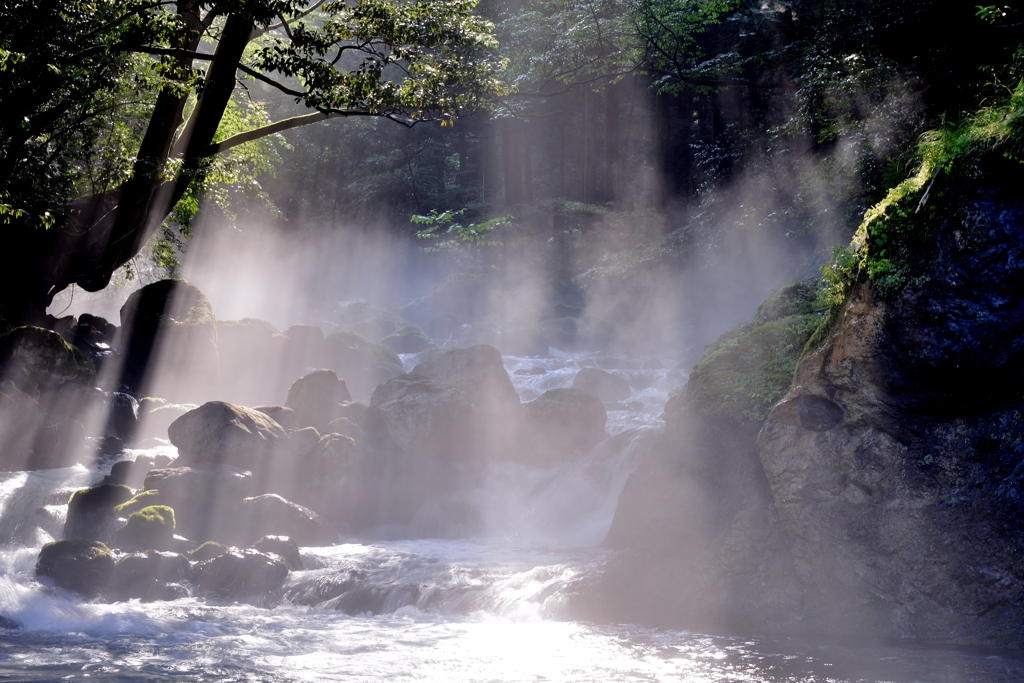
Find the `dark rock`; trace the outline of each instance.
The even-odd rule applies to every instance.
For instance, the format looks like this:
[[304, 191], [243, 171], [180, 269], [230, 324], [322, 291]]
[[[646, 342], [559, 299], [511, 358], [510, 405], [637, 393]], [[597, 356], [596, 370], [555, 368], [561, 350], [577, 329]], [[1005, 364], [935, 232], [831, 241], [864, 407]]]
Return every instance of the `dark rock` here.
[[127, 554], [118, 561], [115, 567], [113, 593], [119, 600], [138, 599], [145, 601], [175, 599], [179, 596], [178, 591], [167, 588], [166, 584], [172, 583], [176, 584], [187, 580], [190, 570], [189, 560], [183, 555], [177, 553], [148, 550], [144, 552]]
[[418, 325], [407, 325], [384, 337], [379, 342], [390, 348], [397, 353], [418, 353], [432, 347], [433, 343], [430, 338]]
[[252, 474], [224, 465], [202, 465], [194, 467], [178, 467], [152, 470], [146, 475], [145, 485], [146, 491], [157, 490], [159, 503], [174, 508], [176, 525], [179, 533], [195, 542], [210, 540], [228, 540], [236, 521], [237, 509], [244, 497], [252, 495], [254, 480]]
[[11, 630], [16, 630], [21, 628], [20, 624], [14, 620], [4, 615], [0, 614], [0, 629]]
[[560, 388], [547, 391], [535, 400], [524, 405], [525, 419], [521, 450], [511, 455], [516, 459], [543, 464], [551, 464], [568, 460], [579, 454], [588, 452], [592, 447], [605, 438], [605, 427], [607, 420], [607, 412], [600, 398], [588, 392], [571, 388]]
[[145, 286], [133, 293], [120, 309], [121, 326], [117, 343], [123, 359], [121, 383], [137, 395], [157, 395], [173, 400], [187, 400], [202, 396], [216, 389], [219, 360], [217, 348], [217, 327], [211, 304], [198, 288], [184, 280], [173, 279], [159, 281]]
[[183, 415], [172, 423], [168, 429], [168, 434], [172, 443], [178, 448], [179, 454], [178, 462], [184, 465], [201, 464], [228, 464], [242, 469], [255, 470], [263, 469], [274, 452], [285, 445], [287, 435], [282, 427], [263, 413], [247, 408], [213, 400]]
[[292, 481], [292, 487], [287, 493], [289, 498], [313, 510], [337, 527], [352, 531], [357, 528], [366, 528], [368, 520], [374, 518], [376, 508], [383, 496], [381, 479], [383, 475], [381, 468], [372, 465], [352, 438], [337, 434], [328, 434], [321, 438], [316, 447], [296, 465], [305, 475], [301, 478]]
[[83, 340], [91, 344], [104, 344], [109, 345], [113, 343], [118, 327], [101, 317], [86, 313], [79, 316], [74, 332], [74, 341]]
[[331, 545], [337, 542], [337, 533], [330, 528], [316, 512], [297, 504], [289, 502], [279, 495], [273, 494], [264, 494], [259, 496], [247, 498], [242, 501], [238, 516], [239, 527], [235, 529], [236, 538], [243, 544], [249, 544], [263, 536], [270, 535], [288, 536], [301, 546], [320, 546]]
[[285, 406], [294, 411], [296, 427], [314, 427], [319, 431], [324, 432], [331, 420], [341, 417], [341, 402], [350, 401], [351, 397], [344, 381], [339, 379], [333, 370], [318, 370], [304, 376], [293, 383], [289, 389]]
[[176, 526], [174, 513], [173, 509], [165, 505], [150, 505], [130, 514], [125, 525], [113, 533], [112, 543], [116, 548], [128, 550], [137, 550], [148, 549], [165, 550], [175, 546], [174, 531]]
[[631, 394], [629, 383], [623, 378], [598, 368], [584, 368], [578, 372], [573, 381], [572, 387], [578, 389], [589, 392], [597, 396], [604, 402], [614, 402], [623, 401], [629, 398]]
[[288, 453], [295, 458], [300, 458], [306, 455], [319, 443], [321, 436], [317, 429], [313, 427], [307, 427], [300, 429], [288, 431]]
[[35, 569], [36, 575], [51, 580], [56, 586], [88, 596], [96, 595], [110, 583], [115, 569], [115, 562], [107, 546], [101, 542], [79, 539], [59, 541], [43, 545]]
[[138, 414], [139, 404], [137, 400], [129, 394], [121, 392], [112, 392], [108, 397], [108, 413], [107, 426], [105, 434], [120, 439], [125, 443], [132, 443], [138, 428]]
[[251, 549], [243, 550], [231, 549], [230, 551], [214, 558], [197, 564], [192, 571], [192, 580], [198, 587], [200, 594], [211, 597], [223, 599], [234, 599], [259, 597], [281, 588], [289, 572], [287, 566], [280, 557]]
[[366, 436], [362, 429], [354, 422], [351, 419], [342, 417], [331, 421], [327, 429], [327, 434], [336, 434], [350, 437], [358, 443], [366, 443]]
[[517, 409], [520, 404], [520, 400], [502, 363], [500, 350], [486, 345], [477, 345], [463, 349], [456, 349], [420, 363], [413, 369], [413, 373], [444, 382], [460, 390], [480, 410], [507, 416], [508, 411]]
[[295, 412], [292, 408], [281, 406], [258, 406], [252, 409], [263, 413], [279, 424], [287, 430], [292, 430], [297, 428]]
[[383, 344], [373, 342], [354, 332], [343, 331], [331, 334], [325, 338], [326, 366], [334, 370], [340, 377], [344, 379], [349, 390], [355, 397], [367, 398], [377, 385], [404, 373], [401, 361], [395, 352]]
[[200, 562], [212, 559], [226, 553], [230, 550], [226, 545], [213, 541], [208, 541], [203, 543], [194, 550], [189, 553], [188, 559], [193, 562]]
[[113, 530], [114, 508], [132, 498], [133, 494], [130, 488], [123, 485], [102, 484], [88, 489], [81, 489], [72, 494], [68, 502], [68, 510], [63, 535], [64, 540], [79, 539], [101, 541], [108, 541]]
[[37, 432], [34, 439], [32, 453], [27, 462], [26, 470], [49, 469], [69, 466], [85, 457], [85, 448], [86, 438], [84, 426], [76, 419], [66, 418], [50, 424], [44, 424]]
[[773, 418], [794, 426], [813, 431], [827, 431], [836, 427], [843, 421], [843, 408], [827, 398], [799, 391], [799, 386], [785, 399], [779, 403], [773, 411]]
[[283, 560], [290, 571], [298, 571], [303, 569], [303, 565], [298, 546], [295, 541], [286, 536], [279, 536], [269, 535], [263, 537], [256, 542], [253, 546], [256, 550], [265, 553], [278, 555]]
[[0, 338], [0, 367], [4, 367], [4, 377], [14, 383], [20, 391], [33, 394], [43, 391], [72, 387], [85, 388], [95, 384], [95, 369], [92, 363], [84, 354], [67, 343], [61, 335], [53, 331], [37, 327], [17, 327]]

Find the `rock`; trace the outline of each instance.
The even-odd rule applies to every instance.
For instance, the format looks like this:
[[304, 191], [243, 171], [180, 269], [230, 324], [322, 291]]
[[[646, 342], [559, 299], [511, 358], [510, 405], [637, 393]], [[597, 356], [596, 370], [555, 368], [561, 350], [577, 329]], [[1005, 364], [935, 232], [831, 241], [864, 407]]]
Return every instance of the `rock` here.
[[352, 438], [336, 434], [328, 434], [321, 438], [317, 445], [297, 465], [306, 476], [293, 480], [291, 489], [287, 491], [287, 497], [315, 511], [336, 528], [343, 528], [349, 531], [366, 528], [375, 515], [381, 483], [382, 472], [371, 464]]
[[341, 402], [350, 401], [351, 397], [344, 381], [339, 379], [333, 370], [317, 370], [295, 381], [289, 389], [285, 406], [294, 412], [296, 427], [314, 427], [321, 432], [325, 432], [330, 421], [341, 416]]
[[224, 465], [202, 465], [194, 467], [178, 467], [152, 470], [146, 475], [145, 485], [146, 491], [159, 490], [157, 501], [162, 505], [167, 505], [175, 510], [176, 527], [181, 535], [195, 542], [227, 539], [236, 523], [237, 509], [243, 499], [251, 495], [255, 485], [252, 474]]
[[196, 286], [179, 279], [168, 279], [146, 285], [130, 296], [120, 310], [121, 326], [117, 343], [123, 360], [121, 383], [136, 395], [157, 395], [176, 401], [185, 401], [203, 396], [216, 389], [219, 361], [217, 346], [217, 326], [210, 302]]
[[50, 424], [43, 424], [36, 433], [31, 455], [26, 464], [26, 469], [35, 470], [65, 467], [73, 464], [86, 457], [85, 448], [85, 429], [81, 422], [69, 417]]
[[486, 345], [477, 345], [467, 348], [453, 350], [419, 364], [413, 369], [413, 373], [444, 382], [460, 390], [476, 408], [486, 413], [507, 417], [510, 411], [517, 410], [520, 404], [520, 400], [503, 365], [500, 350]]
[[112, 509], [112, 513], [117, 516], [126, 519], [130, 514], [148, 506], [160, 504], [160, 492], [157, 490], [143, 491], [136, 494], [127, 501], [116, 506]]
[[512, 458], [540, 464], [552, 464], [572, 459], [576, 454], [585, 453], [604, 438], [607, 413], [601, 399], [591, 393], [571, 388], [560, 388], [547, 391], [535, 400], [524, 405], [525, 418], [521, 449], [518, 453], [512, 454]]
[[373, 342], [354, 332], [343, 331], [331, 334], [325, 338], [326, 366], [334, 370], [340, 377], [344, 379], [349, 390], [355, 396], [361, 398], [368, 397], [377, 385], [405, 373], [401, 361], [393, 350], [382, 344]]
[[111, 345], [114, 341], [117, 330], [117, 326], [109, 322], [105, 318], [85, 313], [78, 318], [74, 333], [74, 344], [81, 340], [94, 345], [102, 344]]
[[226, 553], [230, 550], [226, 545], [213, 541], [208, 541], [203, 543], [194, 550], [189, 553], [188, 559], [193, 562], [202, 562], [217, 557]]
[[397, 353], [418, 353], [432, 347], [433, 343], [424, 331], [417, 325], [406, 325], [385, 337], [380, 340], [381, 343], [390, 348]]
[[124, 444], [133, 442], [138, 426], [138, 417], [139, 403], [132, 395], [122, 392], [111, 392], [107, 398], [107, 406], [108, 414], [105, 435], [120, 439]]
[[130, 514], [125, 525], [113, 533], [112, 543], [116, 548], [131, 550], [152, 549], [163, 550], [174, 546], [174, 531], [176, 526], [173, 509], [165, 505], [150, 505]]
[[119, 559], [115, 567], [113, 592], [119, 600], [138, 599], [145, 601], [175, 599], [180, 596], [179, 590], [169, 588], [167, 584], [178, 584], [187, 580], [190, 568], [188, 558], [181, 554], [154, 550], [128, 554]]
[[22, 392], [37, 395], [42, 392], [71, 387], [83, 388], [93, 386], [96, 380], [94, 365], [84, 354], [67, 343], [61, 335], [53, 331], [37, 327], [17, 327], [0, 338], [0, 367], [4, 367], [4, 380], [10, 380]]
[[425, 325], [423, 329], [432, 339], [445, 340], [451, 340], [461, 327], [458, 317], [450, 313], [441, 313], [433, 318]]
[[393, 313], [376, 307], [364, 302], [354, 302], [343, 306], [339, 312], [338, 319], [339, 327], [357, 333], [369, 339], [378, 340], [409, 324], [408, 321]]
[[134, 497], [132, 491], [128, 486], [111, 484], [101, 484], [91, 488], [79, 490], [72, 494], [68, 502], [68, 510], [62, 537], [67, 540], [76, 539], [107, 541], [113, 532], [113, 525], [115, 518], [115, 508]]
[[270, 535], [288, 536], [301, 546], [320, 546], [331, 545], [337, 542], [337, 533], [330, 528], [317, 513], [300, 505], [288, 501], [276, 494], [265, 494], [258, 496], [247, 498], [242, 501], [238, 516], [240, 527], [235, 530], [236, 537], [242, 544], [249, 544], [263, 536]]
[[572, 387], [578, 389], [589, 392], [599, 397], [602, 401], [609, 403], [627, 400], [632, 395], [628, 382], [623, 378], [598, 368], [584, 368], [579, 371], [573, 381]]
[[192, 580], [197, 586], [201, 595], [222, 599], [234, 599], [260, 597], [281, 588], [289, 571], [283, 560], [276, 555], [264, 553], [254, 549], [241, 550], [231, 549], [230, 551], [209, 560], [200, 563], [192, 570]]
[[327, 431], [328, 434], [336, 434], [350, 437], [357, 443], [366, 443], [366, 436], [362, 429], [355, 422], [348, 418], [343, 417], [331, 421], [328, 426]]
[[286, 536], [279, 536], [270, 535], [262, 537], [252, 546], [260, 552], [277, 555], [283, 560], [290, 571], [298, 571], [303, 569], [303, 565], [298, 546], [295, 541]]
[[179, 454], [178, 462], [183, 465], [204, 464], [224, 464], [250, 470], [259, 470], [265, 467], [275, 451], [285, 446], [287, 435], [282, 427], [263, 413], [244, 407], [213, 400], [185, 414], [169, 425], [168, 432], [171, 442], [178, 448]]
[[291, 430], [288, 432], [289, 442], [288, 451], [290, 455], [297, 459], [300, 459], [311, 451], [319, 443], [321, 436], [316, 427], [307, 427], [297, 430]]
[[115, 567], [115, 562], [107, 546], [101, 542], [81, 539], [59, 541], [43, 545], [35, 569], [36, 575], [50, 580], [56, 586], [88, 596], [94, 596], [106, 587], [112, 579]]
[[292, 430], [297, 428], [295, 412], [292, 408], [282, 406], [258, 406], [253, 409], [266, 415], [287, 430]]
[[121, 484], [126, 485], [133, 489], [139, 489], [143, 487], [146, 474], [151, 470], [157, 468], [156, 458], [152, 456], [143, 454], [136, 457], [135, 461], [129, 460], [120, 461], [113, 464], [109, 475], [105, 477], [102, 483], [111, 484]]
[[139, 401], [137, 436], [141, 438], [154, 438], [167, 439], [169, 425], [183, 415], [197, 408], [197, 404], [176, 404], [167, 402], [163, 399], [151, 397], [145, 397]]

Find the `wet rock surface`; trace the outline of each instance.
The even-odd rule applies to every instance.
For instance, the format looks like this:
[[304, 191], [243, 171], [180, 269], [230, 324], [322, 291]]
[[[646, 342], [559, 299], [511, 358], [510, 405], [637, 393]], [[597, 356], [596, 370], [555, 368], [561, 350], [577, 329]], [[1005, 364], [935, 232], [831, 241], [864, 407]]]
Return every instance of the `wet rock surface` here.
[[106, 587], [113, 578], [115, 563], [114, 559], [106, 545], [101, 542], [79, 539], [58, 541], [44, 545], [38, 558], [35, 569], [36, 575], [50, 580], [56, 586], [88, 596], [94, 596]]
[[287, 435], [282, 427], [265, 414], [252, 409], [219, 401], [211, 401], [179, 417], [168, 427], [168, 434], [172, 443], [178, 448], [180, 464], [222, 464], [249, 470], [261, 470], [275, 451], [283, 447], [287, 439]]

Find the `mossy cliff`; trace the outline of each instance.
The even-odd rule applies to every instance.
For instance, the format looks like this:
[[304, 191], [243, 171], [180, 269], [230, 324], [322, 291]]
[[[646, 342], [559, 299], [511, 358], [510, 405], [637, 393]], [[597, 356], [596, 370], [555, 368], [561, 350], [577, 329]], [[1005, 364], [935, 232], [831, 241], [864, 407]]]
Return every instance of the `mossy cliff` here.
[[817, 634], [913, 637], [1024, 647], [1024, 422], [1024, 189], [1020, 184], [1022, 86], [1002, 105], [982, 111], [962, 124], [924, 135], [912, 175], [867, 214], [850, 247], [836, 251], [808, 307], [773, 315], [722, 335], [666, 408], [666, 431], [650, 459], [632, 475], [624, 491], [606, 544], [621, 551], [605, 571], [602, 608], [614, 616], [696, 628], [715, 625], [771, 631], [809, 631]]

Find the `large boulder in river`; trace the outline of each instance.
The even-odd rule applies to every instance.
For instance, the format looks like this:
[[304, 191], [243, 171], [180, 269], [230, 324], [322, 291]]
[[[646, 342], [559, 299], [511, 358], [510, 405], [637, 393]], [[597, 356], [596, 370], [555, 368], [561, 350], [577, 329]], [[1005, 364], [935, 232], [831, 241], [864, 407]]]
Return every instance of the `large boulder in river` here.
[[294, 412], [294, 428], [314, 427], [321, 432], [326, 432], [331, 421], [342, 416], [342, 402], [352, 400], [344, 380], [339, 380], [334, 370], [325, 369], [312, 372], [295, 381], [289, 389], [285, 406]]
[[553, 464], [570, 460], [588, 451], [606, 437], [607, 412], [600, 398], [588, 392], [571, 388], [556, 388], [546, 392], [535, 400], [524, 405], [525, 420], [518, 452], [511, 454], [515, 459], [538, 464]]
[[133, 550], [153, 549], [166, 550], [176, 546], [174, 535], [176, 525], [173, 509], [165, 505], [150, 505], [131, 513], [128, 517], [125, 525], [115, 531], [112, 537], [111, 544], [118, 549]]
[[211, 303], [197, 286], [180, 279], [168, 279], [147, 285], [133, 293], [122, 306], [118, 345], [123, 361], [121, 382], [136, 395], [157, 395], [173, 400], [188, 400], [204, 396], [216, 389], [219, 361], [217, 346], [217, 327]]
[[573, 379], [572, 387], [578, 389], [589, 392], [597, 396], [603, 401], [607, 403], [623, 401], [629, 398], [631, 394], [629, 383], [623, 378], [610, 372], [596, 368], [582, 368]]
[[385, 345], [373, 342], [355, 332], [341, 331], [327, 336], [324, 341], [325, 349], [325, 365], [333, 370], [345, 381], [350, 392], [357, 398], [369, 397], [374, 388], [381, 383], [398, 376], [404, 373], [402, 362], [396, 353]]
[[520, 406], [520, 400], [503, 365], [500, 351], [492, 346], [476, 345], [468, 348], [452, 350], [420, 363], [413, 369], [413, 373], [444, 382], [460, 390], [476, 408], [490, 414], [506, 416]]
[[290, 571], [298, 571], [303, 569], [303, 562], [296, 541], [286, 536], [274, 535], [268, 535], [259, 539], [252, 547], [260, 552], [273, 554], [278, 556], [283, 560]]
[[284, 429], [264, 413], [248, 408], [218, 401], [211, 401], [183, 415], [172, 423], [168, 429], [169, 438], [179, 451], [178, 463], [182, 465], [205, 464], [224, 464], [248, 470], [259, 470], [265, 467], [266, 461], [287, 443], [287, 435]]
[[190, 567], [188, 558], [181, 554], [150, 549], [143, 552], [138, 552], [125, 555], [118, 560], [115, 569], [112, 589], [113, 597], [120, 600], [137, 599], [144, 601], [171, 600], [187, 596], [188, 592], [183, 584], [189, 577]]
[[0, 338], [0, 367], [2, 371], [2, 379], [11, 381], [20, 391], [35, 395], [48, 390], [55, 390], [67, 387], [89, 387], [95, 383], [95, 367], [86, 355], [66, 342], [61, 335], [53, 331], [37, 327], [17, 327]]
[[88, 596], [96, 595], [108, 585], [113, 577], [115, 566], [114, 559], [106, 545], [101, 542], [79, 539], [58, 541], [44, 545], [40, 552], [35, 568], [36, 576], [50, 580], [56, 586]]
[[297, 504], [288, 501], [276, 494], [265, 494], [244, 499], [241, 503], [237, 517], [240, 525], [235, 531], [237, 539], [241, 545], [248, 545], [267, 535], [288, 536], [301, 546], [324, 546], [336, 543], [339, 537], [316, 512]]
[[241, 550], [232, 549], [228, 552], [199, 563], [192, 569], [191, 578], [198, 588], [201, 595], [222, 599], [258, 598], [280, 588], [283, 584], [289, 572], [284, 560], [275, 554], [264, 553], [254, 549]]

